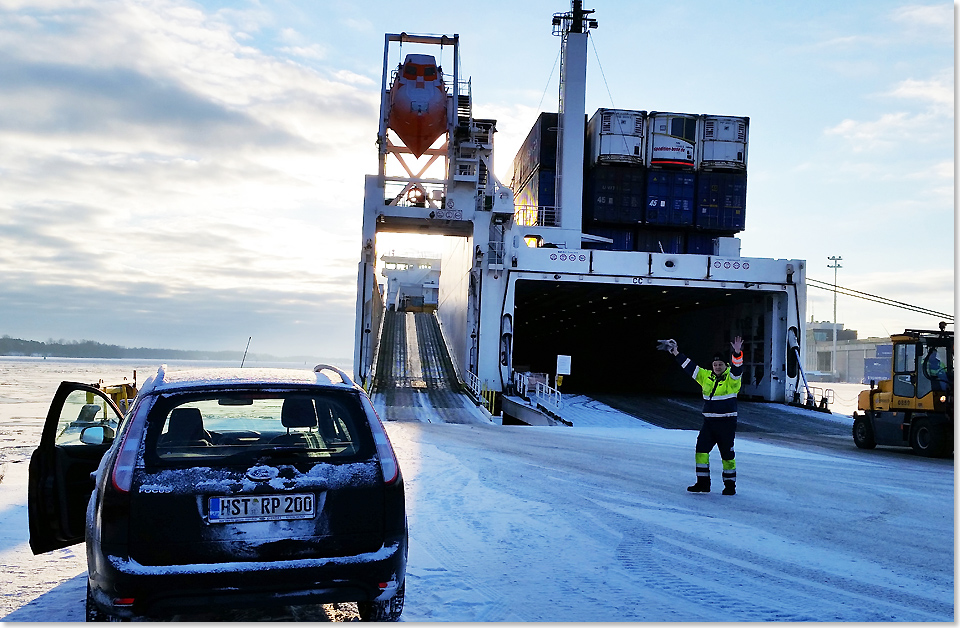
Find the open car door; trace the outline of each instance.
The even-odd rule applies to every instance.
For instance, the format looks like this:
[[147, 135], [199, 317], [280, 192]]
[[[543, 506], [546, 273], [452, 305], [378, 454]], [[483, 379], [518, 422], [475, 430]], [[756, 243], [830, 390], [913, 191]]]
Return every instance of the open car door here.
[[31, 549], [35, 555], [82, 542], [84, 537], [86, 507], [94, 486], [93, 476], [104, 454], [110, 446], [122, 420], [122, 412], [109, 397], [94, 386], [71, 382], [62, 382], [53, 399], [46, 418], [39, 446], [31, 456], [29, 472], [28, 508]]

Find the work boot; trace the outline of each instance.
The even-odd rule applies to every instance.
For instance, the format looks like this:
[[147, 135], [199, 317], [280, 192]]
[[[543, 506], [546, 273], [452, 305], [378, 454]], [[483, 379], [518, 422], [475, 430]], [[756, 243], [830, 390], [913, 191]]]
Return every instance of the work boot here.
[[703, 493], [709, 493], [711, 484], [710, 478], [704, 477], [698, 477], [695, 484], [687, 488], [688, 492]]
[[724, 488], [722, 491], [722, 495], [735, 495], [736, 493], [735, 482], [727, 480], [724, 483]]

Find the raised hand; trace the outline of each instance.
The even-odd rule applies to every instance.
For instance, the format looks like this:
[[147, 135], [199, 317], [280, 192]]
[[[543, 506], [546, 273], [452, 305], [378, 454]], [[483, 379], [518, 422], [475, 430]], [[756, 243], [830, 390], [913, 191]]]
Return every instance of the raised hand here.
[[731, 341], [731, 346], [735, 355], [741, 353], [742, 346], [743, 342], [742, 338], [740, 336], [736, 336], [732, 342]]

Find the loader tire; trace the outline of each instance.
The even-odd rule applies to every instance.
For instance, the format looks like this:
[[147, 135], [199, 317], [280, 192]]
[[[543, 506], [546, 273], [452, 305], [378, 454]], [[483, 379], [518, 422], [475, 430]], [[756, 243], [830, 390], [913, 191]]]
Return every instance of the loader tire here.
[[925, 417], [914, 420], [912, 427], [910, 440], [913, 450], [918, 454], [927, 457], [942, 457], [944, 454], [944, 450], [946, 442], [943, 425], [935, 424]]
[[871, 422], [867, 416], [860, 415], [855, 418], [852, 431], [854, 441], [857, 447], [863, 449], [875, 449], [876, 443]]

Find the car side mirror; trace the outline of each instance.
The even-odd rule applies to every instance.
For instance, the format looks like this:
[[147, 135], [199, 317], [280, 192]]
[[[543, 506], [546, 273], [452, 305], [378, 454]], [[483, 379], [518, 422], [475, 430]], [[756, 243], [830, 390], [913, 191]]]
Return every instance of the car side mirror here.
[[80, 441], [85, 444], [92, 445], [100, 445], [106, 442], [111, 442], [115, 437], [115, 433], [114, 429], [108, 426], [103, 425], [101, 426], [92, 426], [84, 428], [81, 432], [80, 437]]

